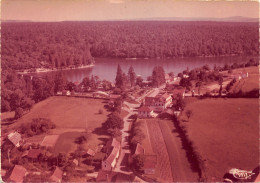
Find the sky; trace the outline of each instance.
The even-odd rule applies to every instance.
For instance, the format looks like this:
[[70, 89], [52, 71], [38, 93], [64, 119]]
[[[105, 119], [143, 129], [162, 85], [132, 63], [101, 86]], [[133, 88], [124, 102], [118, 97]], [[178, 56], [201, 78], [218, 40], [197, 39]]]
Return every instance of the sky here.
[[257, 1], [200, 1], [170, 0], [2, 0], [1, 7], [1, 20], [19, 20], [42, 21], [61, 21], [76, 20], [80, 21], [87, 20], [117, 20], [115, 19], [125, 20], [142, 19], [178, 17], [185, 18], [223, 18], [235, 16], [240, 16], [254, 18], [259, 18], [259, 5]]

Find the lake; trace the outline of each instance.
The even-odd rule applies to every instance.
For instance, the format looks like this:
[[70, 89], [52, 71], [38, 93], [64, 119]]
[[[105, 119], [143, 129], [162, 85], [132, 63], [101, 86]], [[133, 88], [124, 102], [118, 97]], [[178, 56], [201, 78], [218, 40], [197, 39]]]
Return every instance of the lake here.
[[200, 57], [186, 58], [164, 59], [135, 59], [101, 58], [95, 58], [96, 62], [94, 67], [82, 69], [68, 70], [63, 71], [66, 77], [69, 81], [76, 82], [76, 81], [81, 82], [84, 77], [93, 75], [97, 75], [101, 80], [105, 79], [112, 82], [115, 80], [117, 68], [117, 65], [120, 64], [123, 71], [127, 73], [130, 66], [132, 65], [137, 75], [141, 75], [144, 80], [151, 75], [154, 67], [159, 65], [163, 67], [166, 73], [172, 72], [176, 75], [181, 72], [187, 68], [191, 69], [203, 66], [203, 65], [208, 64], [212, 69], [215, 64], [223, 66], [225, 63], [229, 64], [237, 62], [238, 63], [243, 63], [247, 62], [251, 58], [258, 58], [254, 56], [224, 56], [222, 57], [206, 57], [208, 58]]

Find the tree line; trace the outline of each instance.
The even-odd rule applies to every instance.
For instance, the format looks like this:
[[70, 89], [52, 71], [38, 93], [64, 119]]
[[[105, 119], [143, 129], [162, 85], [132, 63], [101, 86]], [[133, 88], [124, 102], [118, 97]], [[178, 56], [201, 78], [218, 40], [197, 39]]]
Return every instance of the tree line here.
[[42, 67], [53, 68], [59, 68], [89, 64], [93, 62], [92, 56], [96, 57], [129, 58], [154, 58], [158, 57], [163, 58], [205, 56], [234, 55], [254, 55], [258, 54], [259, 44], [258, 27], [258, 23], [197, 22], [147, 21], [115, 22], [111, 21], [109, 22], [67, 22], [45, 23], [20, 22], [12, 23], [3, 22], [1, 27], [2, 51], [2, 68], [26, 69]]

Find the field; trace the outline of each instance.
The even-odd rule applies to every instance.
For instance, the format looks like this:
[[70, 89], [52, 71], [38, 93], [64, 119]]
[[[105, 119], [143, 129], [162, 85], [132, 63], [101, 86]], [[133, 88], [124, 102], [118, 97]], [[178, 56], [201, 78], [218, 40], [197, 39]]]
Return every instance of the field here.
[[[103, 100], [95, 99], [80, 98], [72, 97], [51, 97], [35, 105], [29, 113], [25, 115], [14, 124], [16, 125], [20, 125], [18, 124], [30, 122], [34, 118], [42, 117], [51, 119], [51, 121], [55, 123], [57, 128], [86, 128], [91, 129], [95, 128], [103, 123], [107, 118], [108, 113], [104, 107]], [[99, 114], [99, 109], [103, 109], [103, 114]]]
[[151, 143], [153, 152], [157, 155], [157, 165], [156, 169], [157, 175], [155, 175], [158, 179], [159, 177], [158, 181], [163, 182], [170, 182], [175, 181], [173, 178], [171, 164], [168, 152], [167, 153], [167, 148], [161, 131], [158, 123], [156, 119], [151, 119], [146, 121], [149, 133]]
[[187, 119], [185, 112], [180, 117], [183, 124], [187, 127], [189, 136], [192, 141], [205, 162], [205, 174], [209, 181], [221, 181], [224, 174], [231, 168], [239, 168], [247, 170], [253, 170], [259, 163], [259, 106], [258, 99], [204, 99], [202, 100], [191, 100], [189, 104], [187, 105], [186, 110], [191, 109], [193, 113], [190, 119]]
[[[22, 123], [26, 123], [30, 122], [34, 118], [42, 117], [44, 118], [48, 118], [56, 124], [56, 128], [50, 132], [47, 133], [52, 134], [56, 134], [60, 135], [54, 149], [55, 152], [69, 152], [75, 150], [76, 146], [74, 142], [75, 138], [79, 137], [86, 129], [91, 132], [91, 131], [95, 131], [91, 135], [86, 145], [94, 150], [98, 148], [97, 146], [105, 140], [108, 136], [103, 134], [101, 129], [102, 123], [106, 121], [108, 113], [104, 107], [105, 104], [103, 100], [96, 99], [69, 97], [51, 97], [35, 105], [34, 106], [29, 113], [28, 113], [11, 125], [7, 129], [19, 127]], [[27, 139], [27, 141], [32, 142], [39, 142], [43, 139], [45, 135], [38, 135]], [[4, 118], [10, 117], [11, 113], [3, 115], [3, 119]], [[99, 109], [102, 109], [103, 113], [99, 115]], [[7, 128], [5, 125], [4, 128]]]
[[239, 73], [245, 71], [249, 73], [248, 78], [241, 79], [240, 81], [236, 82], [236, 83], [232, 88], [231, 92], [238, 92], [241, 88], [242, 92], [248, 92], [254, 89], [259, 89], [259, 67], [250, 67], [248, 68], [242, 69], [238, 69], [234, 70], [234, 73]]

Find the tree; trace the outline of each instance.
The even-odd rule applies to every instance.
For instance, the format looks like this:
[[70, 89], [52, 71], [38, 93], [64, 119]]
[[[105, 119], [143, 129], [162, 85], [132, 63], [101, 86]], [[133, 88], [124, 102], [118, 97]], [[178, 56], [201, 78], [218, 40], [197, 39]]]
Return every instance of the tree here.
[[115, 80], [115, 86], [122, 89], [123, 83], [123, 72], [120, 65], [118, 64], [116, 77]]
[[190, 118], [193, 114], [192, 110], [187, 110], [186, 113], [185, 113], [189, 121]]
[[203, 82], [199, 81], [196, 83], [196, 87], [198, 87], [198, 94], [200, 97], [200, 88], [201, 90], [202, 83]]
[[221, 96], [222, 92], [223, 78], [220, 74], [220, 76], [218, 82], [220, 86], [219, 92], [219, 96]]
[[117, 112], [114, 112], [110, 114], [106, 122], [106, 125], [107, 129], [113, 128], [112, 129], [118, 128], [119, 129], [123, 129], [123, 125], [124, 123], [122, 119]]
[[159, 66], [155, 66], [152, 72], [152, 82], [153, 86], [159, 87], [160, 85], [165, 83], [166, 82], [165, 79], [165, 72], [163, 68], [164, 67]]
[[15, 119], [18, 119], [22, 117], [23, 113], [23, 109], [20, 107], [18, 107], [15, 111]]
[[90, 86], [90, 80], [88, 76], [84, 78], [83, 77], [83, 81], [81, 83], [85, 89], [86, 92]]
[[123, 102], [120, 96], [119, 98], [117, 98], [114, 102], [114, 112], [118, 112], [120, 114], [121, 113], [122, 105]]
[[135, 74], [134, 70], [132, 66], [129, 68], [128, 75], [131, 86], [132, 88], [135, 84], [136, 76], [136, 72]]
[[65, 77], [62, 72], [57, 72], [55, 76], [54, 83], [55, 84], [54, 88], [54, 92], [57, 93], [59, 91], [63, 91], [65, 89], [67, 82], [66, 78]]
[[143, 80], [141, 76], [140, 76], [136, 78], [136, 84], [141, 87], [142, 87], [142, 84]]
[[114, 138], [119, 137], [123, 134], [122, 133], [118, 128], [112, 129], [114, 128], [111, 128], [107, 130], [108, 134], [112, 137], [116, 137]]
[[175, 102], [173, 106], [175, 109], [176, 110], [182, 110], [180, 111], [184, 110], [185, 106], [186, 106], [186, 102], [184, 101], [182, 96], [179, 94], [178, 94], [176, 98]]
[[179, 85], [186, 88], [187, 90], [191, 90], [190, 89], [192, 86], [192, 84], [189, 78], [182, 78], [180, 81]]
[[144, 155], [138, 154], [139, 155], [135, 155], [133, 158], [133, 166], [136, 171], [142, 171], [140, 170], [144, 167], [145, 157]]

